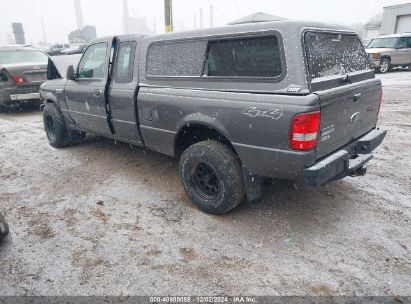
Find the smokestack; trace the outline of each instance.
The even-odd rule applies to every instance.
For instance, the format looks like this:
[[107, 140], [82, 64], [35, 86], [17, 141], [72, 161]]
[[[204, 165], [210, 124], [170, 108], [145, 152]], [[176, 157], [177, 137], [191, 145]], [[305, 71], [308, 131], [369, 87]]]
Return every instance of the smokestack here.
[[200, 13], [200, 17], [199, 15], [200, 21], [199, 19], [200, 24], [200, 26], [199, 24], [200, 28], [203, 28], [203, 10], [201, 7], [199, 13]]
[[74, 4], [76, 17], [77, 23], [77, 28], [80, 29], [84, 27], [84, 24], [82, 11], [81, 4], [80, 0], [74, 0]]
[[128, 4], [128, 0], [124, 0], [122, 1], [123, 5], [123, 34], [129, 34], [129, 14]]
[[214, 25], [214, 20], [213, 11], [213, 7], [214, 6], [210, 5], [210, 27], [213, 27]]
[[41, 19], [42, 26], [43, 36], [43, 41], [46, 45], [47, 43], [47, 41], [45, 28], [43, 19]]
[[195, 11], [193, 14], [193, 28], [196, 29], [197, 27], [197, 15]]

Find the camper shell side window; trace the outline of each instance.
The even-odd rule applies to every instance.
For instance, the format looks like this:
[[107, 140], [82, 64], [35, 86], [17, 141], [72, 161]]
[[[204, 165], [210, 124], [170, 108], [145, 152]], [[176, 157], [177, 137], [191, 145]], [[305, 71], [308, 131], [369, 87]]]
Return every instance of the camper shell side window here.
[[158, 41], [151, 43], [148, 47], [146, 59], [146, 77], [150, 79], [173, 78], [189, 78], [193, 80], [211, 80], [257, 82], [278, 82], [282, 80], [286, 72], [285, 57], [281, 34], [274, 32], [260, 34], [234, 35], [228, 37], [192, 38], [185, 40]]

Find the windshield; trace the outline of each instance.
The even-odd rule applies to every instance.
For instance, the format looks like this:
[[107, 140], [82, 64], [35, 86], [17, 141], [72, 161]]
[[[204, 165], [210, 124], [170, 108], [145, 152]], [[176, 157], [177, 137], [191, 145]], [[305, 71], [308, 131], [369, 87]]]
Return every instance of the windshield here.
[[372, 40], [367, 47], [368, 48], [394, 48], [398, 38], [378, 38]]
[[318, 32], [307, 32], [305, 36], [306, 49], [310, 74], [311, 79], [339, 75], [345, 75], [353, 72], [370, 69], [369, 68], [367, 57], [361, 42], [356, 35], [350, 34], [320, 33]]
[[46, 63], [48, 59], [46, 55], [43, 53], [39, 51], [26, 50], [22, 51], [18, 50], [20, 51], [1, 51], [0, 54], [0, 64], [6, 64], [25, 63], [42, 62]]

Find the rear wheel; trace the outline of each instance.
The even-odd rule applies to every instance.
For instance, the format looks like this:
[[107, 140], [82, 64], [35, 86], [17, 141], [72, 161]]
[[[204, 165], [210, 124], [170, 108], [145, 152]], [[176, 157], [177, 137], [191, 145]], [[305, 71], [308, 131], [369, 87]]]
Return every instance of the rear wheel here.
[[206, 212], [214, 214], [225, 214], [240, 204], [244, 197], [245, 191], [241, 167], [239, 161], [233, 151], [224, 144], [213, 141], [205, 141], [195, 144], [186, 149], [181, 157], [179, 170], [182, 183], [188, 196], [195, 205]]
[[391, 67], [391, 65], [389, 59], [383, 58], [385, 59], [381, 59], [379, 70], [380, 73], [385, 73], [389, 71]]

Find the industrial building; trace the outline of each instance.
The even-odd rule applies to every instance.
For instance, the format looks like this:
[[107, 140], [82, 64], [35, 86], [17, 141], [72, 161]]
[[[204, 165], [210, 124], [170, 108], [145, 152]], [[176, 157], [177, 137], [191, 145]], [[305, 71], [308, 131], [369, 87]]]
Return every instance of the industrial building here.
[[378, 14], [370, 19], [364, 26], [364, 39], [368, 40], [380, 35], [386, 35], [398, 33], [411, 32], [411, 3], [406, 3], [392, 6], [388, 6], [383, 8], [383, 12]]

